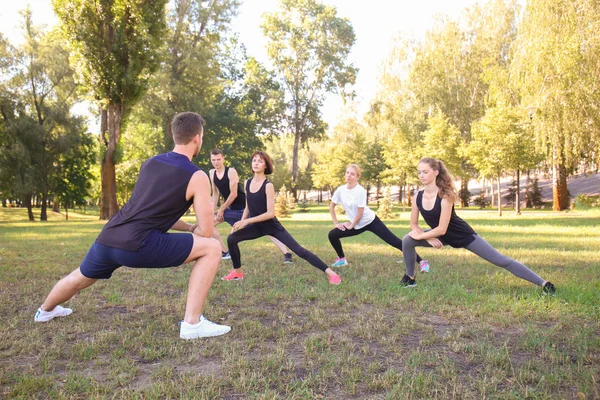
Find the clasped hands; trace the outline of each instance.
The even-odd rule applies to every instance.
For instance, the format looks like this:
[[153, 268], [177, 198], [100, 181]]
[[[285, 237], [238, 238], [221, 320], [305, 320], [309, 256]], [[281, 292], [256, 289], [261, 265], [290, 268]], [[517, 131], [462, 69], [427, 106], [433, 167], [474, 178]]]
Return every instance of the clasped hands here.
[[408, 234], [410, 237], [416, 240], [425, 240], [433, 247], [438, 249], [443, 247], [443, 243], [437, 238], [429, 238], [425, 239], [424, 236], [426, 232], [419, 231], [415, 230], [411, 230]]
[[354, 227], [350, 221], [342, 223], [338, 223], [334, 226], [338, 229], [343, 231], [353, 229]]

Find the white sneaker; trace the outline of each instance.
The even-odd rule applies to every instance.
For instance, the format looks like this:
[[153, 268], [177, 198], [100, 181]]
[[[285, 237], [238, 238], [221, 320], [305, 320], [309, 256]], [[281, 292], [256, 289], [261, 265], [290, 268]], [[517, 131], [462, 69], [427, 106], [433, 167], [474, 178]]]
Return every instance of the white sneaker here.
[[39, 308], [35, 315], [34, 320], [36, 322], [47, 322], [57, 317], [64, 317], [73, 313], [72, 309], [68, 308], [64, 308], [58, 304], [52, 311], [45, 311]]
[[232, 327], [224, 325], [219, 325], [215, 323], [208, 320], [201, 315], [197, 324], [190, 324], [184, 321], [181, 321], [180, 326], [180, 338], [188, 340], [193, 339], [204, 337], [210, 337], [219, 336], [229, 332]]

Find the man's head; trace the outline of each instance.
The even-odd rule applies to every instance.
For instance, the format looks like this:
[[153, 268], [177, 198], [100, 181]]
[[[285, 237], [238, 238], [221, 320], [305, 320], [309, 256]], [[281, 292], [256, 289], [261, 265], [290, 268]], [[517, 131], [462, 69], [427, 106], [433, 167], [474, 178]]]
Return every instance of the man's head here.
[[215, 169], [219, 170], [223, 167], [225, 156], [222, 150], [217, 148], [216, 148], [211, 151], [210, 156], [210, 160], [212, 164]]
[[196, 140], [196, 147], [194, 156], [198, 154], [202, 143], [204, 119], [199, 114], [192, 112], [181, 112], [183, 113], [176, 114], [171, 123], [171, 129], [174, 141], [176, 145], [187, 145]]

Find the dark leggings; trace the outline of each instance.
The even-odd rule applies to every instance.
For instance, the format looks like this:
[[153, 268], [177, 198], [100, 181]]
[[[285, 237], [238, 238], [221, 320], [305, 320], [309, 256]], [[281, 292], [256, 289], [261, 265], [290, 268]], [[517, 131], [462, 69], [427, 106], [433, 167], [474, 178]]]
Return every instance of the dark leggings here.
[[[343, 231], [337, 228], [332, 229], [329, 233], [329, 240], [339, 258], [343, 258], [344, 254], [340, 239], [358, 235], [366, 231], [369, 231], [373, 233], [390, 245], [401, 251], [402, 251], [402, 240], [393, 234], [377, 216], [376, 216], [374, 220], [369, 224], [359, 229], [347, 229]], [[416, 257], [416, 261], [419, 262], [423, 259], [417, 254]]]
[[281, 230], [277, 229], [262, 229], [254, 224], [251, 224], [229, 235], [227, 241], [230, 254], [234, 269], [241, 268], [241, 256], [238, 243], [259, 238], [263, 236], [273, 236], [285, 245], [298, 256], [308, 262], [315, 267], [324, 272], [328, 267], [325, 263], [314, 254], [301, 246], [297, 242], [285, 229]]

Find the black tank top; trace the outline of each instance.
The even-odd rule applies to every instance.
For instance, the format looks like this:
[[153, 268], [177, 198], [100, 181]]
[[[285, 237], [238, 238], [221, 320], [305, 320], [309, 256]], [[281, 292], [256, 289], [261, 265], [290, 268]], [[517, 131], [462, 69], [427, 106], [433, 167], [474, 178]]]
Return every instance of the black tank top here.
[[[248, 179], [246, 183], [246, 195], [248, 205], [249, 217], [254, 217], [263, 214], [267, 212], [267, 208], [266, 185], [271, 182], [265, 178], [265, 180], [257, 192], [252, 193], [250, 189], [251, 179]], [[271, 219], [254, 224], [261, 227], [269, 228], [268, 227], [282, 230], [284, 229], [276, 217]]]
[[[456, 215], [454, 205], [452, 205], [452, 212], [446, 233], [438, 238], [453, 247], [458, 248], [465, 247], [474, 241], [476, 233], [466, 222]], [[439, 221], [441, 214], [441, 206], [442, 198], [438, 195], [436, 198], [434, 206], [431, 210], [425, 210], [422, 203], [423, 193], [423, 189], [417, 193], [417, 206], [426, 223], [433, 229], [439, 225]]]
[[[222, 180], [218, 178], [216, 169], [213, 176], [213, 181], [218, 190], [226, 201], [230, 194], [230, 181], [228, 175], [229, 167], [225, 167], [225, 169]], [[233, 202], [229, 207], [233, 210], [240, 210], [245, 208], [246, 204], [246, 200], [244, 191], [241, 182], [238, 182], [237, 196]]]
[[156, 230], [165, 233], [171, 228], [192, 205], [194, 199], [186, 200], [187, 188], [192, 175], [200, 169], [190, 161], [187, 156], [173, 152], [161, 154], [147, 160], [142, 166], [130, 199], [111, 219], [103, 228], [96, 241], [103, 245], [129, 251], [138, 251], [149, 232]]

